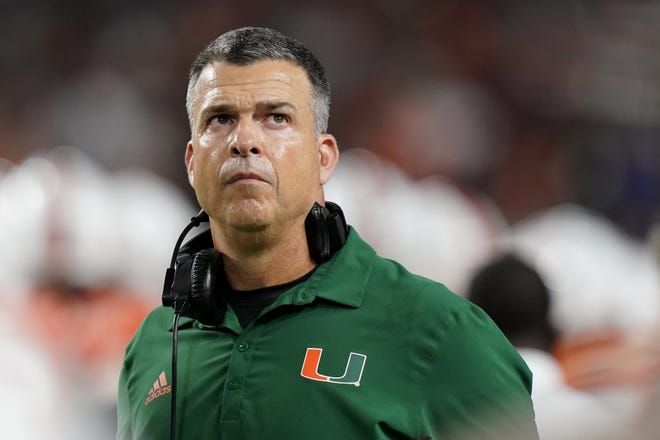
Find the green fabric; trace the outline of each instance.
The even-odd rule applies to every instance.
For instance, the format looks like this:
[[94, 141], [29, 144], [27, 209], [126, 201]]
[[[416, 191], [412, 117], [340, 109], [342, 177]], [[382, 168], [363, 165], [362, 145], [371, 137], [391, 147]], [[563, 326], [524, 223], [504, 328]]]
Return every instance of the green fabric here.
[[[381, 258], [351, 229], [346, 245], [308, 279], [283, 294], [243, 331], [230, 308], [221, 327], [207, 327], [184, 317], [180, 323], [177, 401], [177, 439], [354, 439], [497, 438], [526, 439], [537, 438], [530, 393], [531, 373], [515, 350], [481, 309], [456, 295], [440, 284], [409, 273], [400, 264]], [[153, 311], [145, 320], [128, 346], [120, 380], [118, 406], [118, 439], [169, 439], [170, 393], [166, 393], [171, 378], [172, 310], [160, 307]], [[307, 352], [308, 362], [304, 378], [302, 372]], [[163, 372], [167, 385], [157, 381]]]

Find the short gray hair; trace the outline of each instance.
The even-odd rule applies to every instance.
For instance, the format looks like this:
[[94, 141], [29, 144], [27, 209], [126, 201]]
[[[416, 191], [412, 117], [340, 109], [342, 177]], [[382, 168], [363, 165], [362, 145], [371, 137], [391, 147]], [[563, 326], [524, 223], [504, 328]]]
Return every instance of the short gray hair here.
[[189, 79], [186, 100], [186, 108], [192, 129], [192, 103], [195, 87], [202, 71], [210, 63], [223, 61], [237, 65], [245, 66], [255, 62], [266, 60], [282, 60], [290, 62], [304, 69], [312, 87], [312, 94], [311, 111], [313, 115], [315, 132], [317, 136], [327, 131], [330, 105], [330, 87], [324, 67], [314, 55], [299, 41], [268, 28], [250, 27], [245, 27], [224, 33], [212, 41], [199, 52], [193, 61], [189, 73]]

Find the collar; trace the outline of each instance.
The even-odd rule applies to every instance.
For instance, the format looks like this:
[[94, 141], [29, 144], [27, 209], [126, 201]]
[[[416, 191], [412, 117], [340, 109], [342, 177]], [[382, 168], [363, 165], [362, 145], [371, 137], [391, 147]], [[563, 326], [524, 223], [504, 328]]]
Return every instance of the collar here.
[[319, 266], [296, 297], [308, 298], [303, 303], [310, 302], [316, 297], [351, 307], [357, 308], [361, 305], [367, 284], [373, 268], [375, 252], [367, 243], [363, 241], [353, 227], [349, 227], [349, 231], [346, 242], [343, 247], [336, 252], [330, 260]]

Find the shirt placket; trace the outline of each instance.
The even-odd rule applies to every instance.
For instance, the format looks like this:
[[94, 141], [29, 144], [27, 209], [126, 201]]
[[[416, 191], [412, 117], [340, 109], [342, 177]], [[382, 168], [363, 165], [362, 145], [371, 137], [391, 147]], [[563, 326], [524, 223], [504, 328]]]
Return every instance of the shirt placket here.
[[[248, 380], [250, 380], [249, 372], [257, 347], [259, 336], [267, 324], [259, 322], [259, 318], [239, 334], [234, 343], [227, 374], [222, 401], [221, 422], [236, 421], [240, 419], [243, 395], [243, 391]], [[311, 303], [316, 296], [311, 292], [297, 289], [286, 293], [273, 304], [265, 309], [261, 316], [280, 306], [293, 304], [302, 306]]]

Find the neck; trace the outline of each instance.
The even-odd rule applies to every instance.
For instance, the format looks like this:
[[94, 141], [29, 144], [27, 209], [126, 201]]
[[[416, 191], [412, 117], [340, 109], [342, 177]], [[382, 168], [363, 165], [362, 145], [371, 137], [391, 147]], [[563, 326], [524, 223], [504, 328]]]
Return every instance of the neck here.
[[289, 230], [276, 233], [268, 230], [255, 232], [234, 231], [230, 234], [222, 233], [220, 229], [212, 223], [211, 228], [215, 248], [223, 254], [224, 269], [230, 285], [234, 290], [252, 290], [286, 283], [301, 277], [315, 267], [315, 263], [310, 257], [303, 224]]

